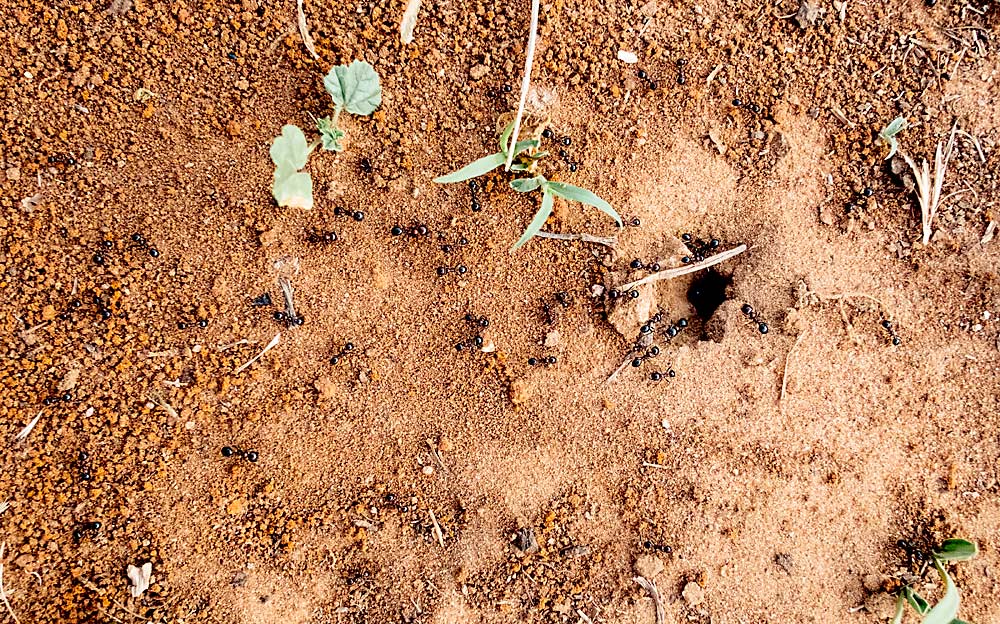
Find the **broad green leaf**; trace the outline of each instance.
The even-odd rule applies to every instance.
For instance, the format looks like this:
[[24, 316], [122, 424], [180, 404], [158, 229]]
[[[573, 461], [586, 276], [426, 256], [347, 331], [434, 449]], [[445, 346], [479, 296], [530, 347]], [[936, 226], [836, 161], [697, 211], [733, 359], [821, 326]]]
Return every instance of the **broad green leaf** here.
[[902, 594], [906, 600], [917, 613], [922, 616], [926, 614], [930, 609], [929, 603], [923, 598], [909, 587], [904, 587]]
[[297, 170], [302, 169], [306, 164], [310, 150], [303, 132], [299, 127], [289, 124], [282, 127], [282, 134], [275, 138], [270, 148], [270, 156], [276, 167]]
[[963, 620], [956, 618], [952, 620], [951, 624], [969, 624], [969, 623]]
[[496, 153], [479, 159], [452, 173], [435, 178], [434, 182], [441, 184], [460, 182], [483, 175], [501, 166], [505, 163], [505, 156], [501, 153]]
[[905, 600], [901, 592], [897, 597], [895, 612], [893, 617], [890, 624], [901, 624], [904, 613], [905, 604]]
[[344, 132], [337, 128], [329, 117], [324, 117], [316, 120], [317, 128], [320, 133], [323, 149], [327, 151], [334, 151], [338, 152], [343, 151], [343, 147], [340, 141], [345, 137]]
[[615, 220], [619, 227], [623, 226], [622, 220], [619, 214], [614, 210], [610, 204], [589, 190], [569, 184], [558, 182], [549, 182], [548, 187], [552, 193], [562, 198], [583, 203], [597, 208]]
[[309, 174], [279, 167], [274, 173], [273, 195], [279, 206], [309, 209], [313, 208], [312, 182]]
[[945, 587], [945, 592], [942, 598], [924, 617], [922, 624], [950, 624], [955, 618], [959, 609], [960, 599], [958, 591], [952, 580], [948, 574], [941, 561], [935, 557], [932, 557], [935, 566], [940, 574]]
[[975, 557], [978, 553], [978, 549], [976, 544], [967, 540], [961, 539], [947, 539], [942, 542], [938, 549], [934, 550], [933, 555], [942, 561], [947, 562], [953, 562], [966, 561]]
[[357, 60], [348, 65], [339, 65], [330, 70], [324, 79], [324, 86], [337, 106], [353, 114], [362, 115], [370, 115], [377, 109], [381, 102], [381, 88], [378, 75], [369, 63]]
[[552, 195], [548, 192], [544, 192], [540, 208], [520, 238], [509, 251], [512, 253], [537, 234], [541, 230], [552, 211], [554, 200]]
[[542, 184], [546, 182], [545, 177], [540, 176], [529, 178], [518, 178], [511, 181], [510, 186], [515, 190], [522, 193], [530, 192], [539, 188]]

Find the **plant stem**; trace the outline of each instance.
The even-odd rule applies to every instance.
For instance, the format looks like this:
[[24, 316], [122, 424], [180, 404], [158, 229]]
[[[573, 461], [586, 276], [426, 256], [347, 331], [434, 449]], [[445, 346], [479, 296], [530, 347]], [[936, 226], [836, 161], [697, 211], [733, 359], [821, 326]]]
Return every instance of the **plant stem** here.
[[530, 77], [536, 43], [540, 0], [532, 0], [532, 5], [528, 41], [526, 50], [525, 69], [522, 81], [518, 110], [515, 118], [513, 131], [507, 149], [507, 160], [505, 164], [505, 172], [510, 170], [514, 156], [514, 147], [518, 140], [521, 122], [530, 85]]
[[333, 117], [332, 124], [333, 127], [338, 129], [338, 122], [340, 114], [342, 109], [341, 106], [337, 106]]

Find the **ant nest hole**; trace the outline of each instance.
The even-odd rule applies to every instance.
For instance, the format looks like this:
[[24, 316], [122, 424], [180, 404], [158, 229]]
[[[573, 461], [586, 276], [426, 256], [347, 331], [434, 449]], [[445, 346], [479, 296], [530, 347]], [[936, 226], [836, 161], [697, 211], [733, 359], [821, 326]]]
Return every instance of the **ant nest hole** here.
[[688, 300], [704, 324], [704, 337], [715, 342], [721, 342], [731, 319], [738, 320], [739, 312], [739, 304], [728, 296], [728, 290], [733, 282], [732, 277], [719, 272], [714, 269], [709, 269], [696, 276], [689, 286], [687, 294]]

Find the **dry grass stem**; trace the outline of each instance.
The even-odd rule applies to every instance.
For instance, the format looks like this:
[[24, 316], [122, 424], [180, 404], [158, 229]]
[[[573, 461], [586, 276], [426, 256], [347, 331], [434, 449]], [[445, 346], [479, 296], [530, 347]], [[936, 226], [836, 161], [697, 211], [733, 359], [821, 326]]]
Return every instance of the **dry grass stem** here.
[[421, 0], [408, 0], [400, 24], [400, 34], [401, 42], [405, 44], [411, 43], [413, 39], [413, 33], [416, 24], [419, 11], [421, 7]]
[[298, 28], [304, 44], [307, 49], [315, 60], [320, 59], [315, 49], [313, 40], [309, 32], [303, 6], [303, 0], [297, 0], [297, 14]]
[[281, 335], [279, 331], [275, 336], [262, 351], [234, 371], [234, 374], [238, 374], [260, 359], [265, 353], [279, 344]]
[[429, 515], [433, 525], [434, 529], [434, 533], [441, 547], [445, 547], [443, 536], [443, 533], [434, 513], [432, 509], [428, 509]]
[[604, 237], [596, 236], [585, 233], [567, 233], [567, 234], [539, 231], [536, 236], [555, 240], [572, 241], [579, 240], [585, 243], [591, 243], [603, 245], [611, 248], [615, 248], [617, 241], [617, 237]]
[[14, 437], [14, 442], [17, 443], [24, 441], [33, 430], [39, 421], [43, 411], [41, 411]]
[[640, 286], [662, 280], [671, 279], [706, 269], [732, 258], [746, 251], [747, 247], [744, 243], [735, 248], [720, 253], [699, 262], [679, 267], [668, 269], [651, 274], [641, 279], [625, 284], [619, 288], [622, 291], [627, 291]]
[[540, 0], [532, 0], [531, 15], [529, 29], [529, 36], [526, 49], [525, 68], [522, 83], [518, 109], [514, 121], [514, 125], [507, 149], [507, 160], [505, 164], [505, 170], [509, 172], [515, 155], [514, 148], [518, 140], [522, 120], [530, 86], [530, 78], [537, 38], [538, 19], [540, 6]]
[[8, 612], [13, 620], [15, 624], [19, 624], [19, 621], [10, 604], [7, 593], [4, 586], [3, 577], [4, 568], [3, 564], [3, 560], [6, 544], [5, 542], [0, 544], [0, 597], [7, 608]]
[[642, 461], [642, 467], [651, 468], [669, 470], [670, 468], [666, 466], [659, 464]]
[[940, 205], [943, 183], [954, 142], [957, 126], [953, 126], [946, 150], [942, 150], [942, 143], [938, 142], [935, 152], [933, 178], [927, 161], [923, 160], [920, 167], [906, 154], [902, 154], [905, 161], [910, 168], [916, 181], [918, 202], [921, 210], [922, 232], [922, 243], [927, 246], [932, 234], [932, 222]]
[[656, 624], [665, 624], [666, 620], [666, 616], [664, 606], [659, 592], [654, 582], [647, 579], [641, 576], [637, 576], [632, 579], [643, 588], [654, 602], [656, 611]]

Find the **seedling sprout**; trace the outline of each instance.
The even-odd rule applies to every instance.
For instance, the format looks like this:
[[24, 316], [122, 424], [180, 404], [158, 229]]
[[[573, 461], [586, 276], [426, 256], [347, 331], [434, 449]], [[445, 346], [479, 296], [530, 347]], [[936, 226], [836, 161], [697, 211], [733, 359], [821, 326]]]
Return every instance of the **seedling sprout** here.
[[978, 554], [978, 548], [975, 543], [962, 539], [947, 539], [942, 542], [940, 546], [931, 553], [932, 562], [940, 575], [945, 591], [940, 601], [933, 607], [910, 586], [904, 586], [899, 592], [892, 624], [902, 624], [906, 604], [910, 605], [921, 617], [921, 624], [967, 624], [962, 620], [957, 619], [960, 602], [959, 592], [943, 564], [970, 560]]
[[[623, 222], [620, 216], [609, 203], [587, 189], [562, 182], [548, 181], [541, 173], [529, 178], [518, 178], [510, 181], [510, 186], [518, 192], [525, 193], [542, 190], [542, 199], [540, 208], [520, 238], [509, 251], [515, 251], [539, 233], [552, 212], [555, 197], [587, 204], [597, 208], [614, 219], [619, 227], [623, 227]], [[509, 158], [523, 155], [520, 161], [514, 164], [510, 169], [521, 172], [533, 172], [542, 158], [548, 156], [548, 152], [537, 152], [540, 143], [536, 138], [515, 142], [512, 155], [507, 153], [508, 142], [514, 130], [514, 123], [506, 126], [499, 139], [501, 151], [479, 159], [452, 173], [434, 179], [436, 183], [443, 184], [460, 182], [484, 175], [503, 165]]]
[[304, 132], [296, 125], [285, 125], [280, 136], [275, 139], [270, 149], [270, 155], [275, 167], [272, 193], [279, 206], [311, 209], [313, 204], [311, 175], [302, 171], [312, 150], [321, 145], [324, 150], [338, 152], [343, 151], [342, 140], [346, 134], [337, 126], [342, 111], [363, 116], [371, 115], [381, 103], [381, 88], [378, 75], [369, 63], [362, 61], [355, 61], [348, 65], [335, 66], [326, 76], [323, 82], [335, 105], [333, 117], [316, 118], [316, 126], [321, 138], [308, 145]]

